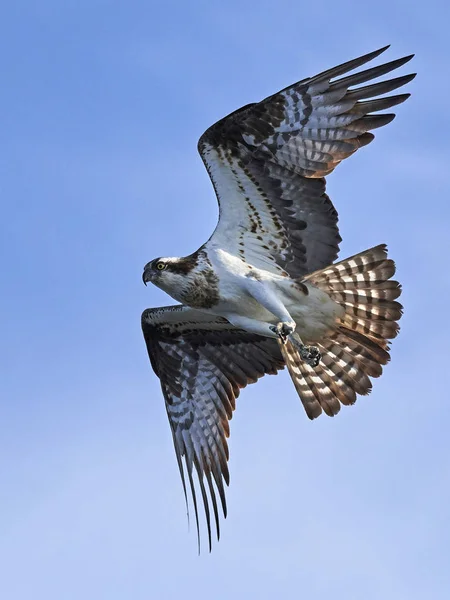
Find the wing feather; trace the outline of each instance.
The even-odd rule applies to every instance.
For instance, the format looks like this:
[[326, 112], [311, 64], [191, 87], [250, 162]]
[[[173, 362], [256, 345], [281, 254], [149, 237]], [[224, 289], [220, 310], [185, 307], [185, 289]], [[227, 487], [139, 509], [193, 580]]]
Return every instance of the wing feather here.
[[248, 105], [232, 113], [212, 126], [201, 136], [198, 148], [215, 188], [220, 210], [219, 224], [205, 247], [219, 247], [259, 268], [296, 277], [324, 267], [336, 260], [340, 240], [337, 213], [325, 192], [325, 177], [344, 159], [373, 140], [371, 131], [391, 122], [395, 114], [374, 114], [404, 102], [410, 94], [401, 94], [384, 98], [375, 98], [399, 88], [413, 79], [413, 74], [361, 86], [401, 67], [411, 59], [411, 55], [351, 74], [353, 70], [369, 62], [385, 51], [385, 47], [298, 82], [255, 104]]
[[227, 512], [224, 482], [229, 485], [228, 450], [229, 423], [241, 388], [256, 381], [266, 373], [274, 374], [285, 365], [275, 339], [263, 338], [235, 328], [224, 319], [181, 306], [145, 310], [142, 316], [142, 327], [151, 363], [160, 380], [170, 424], [186, 501], [188, 506], [186, 479], [189, 483], [196, 523], [200, 551], [200, 538], [199, 510], [196, 488], [200, 490], [205, 515], [209, 549], [212, 542], [211, 518], [214, 518], [217, 536], [220, 536], [219, 514], [216, 493], [219, 497], [224, 518]]

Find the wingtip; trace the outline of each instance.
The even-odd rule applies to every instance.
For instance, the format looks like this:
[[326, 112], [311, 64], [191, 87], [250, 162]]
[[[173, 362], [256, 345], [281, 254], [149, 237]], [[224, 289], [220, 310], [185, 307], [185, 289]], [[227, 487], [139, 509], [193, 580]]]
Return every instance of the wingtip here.
[[360, 57], [361, 60], [364, 60], [364, 62], [369, 62], [383, 53], [389, 48], [390, 48], [390, 44], [370, 52]]
[[[378, 49], [358, 57], [326, 70], [309, 79], [319, 81], [325, 79], [334, 79], [346, 73], [353, 71], [363, 65], [370, 62], [386, 51], [391, 45], [387, 45]], [[386, 68], [386, 66], [391, 67], [389, 70], [400, 67], [411, 59], [413, 55], [412, 55], [391, 61], [380, 67], [372, 67], [375, 69]]]
[[398, 87], [400, 87], [406, 85], [412, 81], [413, 80], [414, 80], [417, 75], [417, 73], [412, 73], [407, 75], [396, 78], [396, 80], [390, 80], [393, 81], [397, 81], [401, 84]]
[[[415, 55], [413, 52], [412, 54], [402, 57], [393, 60], [385, 64], [392, 66], [391, 70], [396, 69], [404, 65], [413, 59]], [[390, 48], [390, 44], [384, 47], [367, 54], [360, 58], [365, 62], [369, 62], [375, 58], [379, 56], [389, 48]], [[415, 73], [412, 75], [414, 76], [417, 74]]]
[[411, 97], [411, 93], [405, 93], [398, 96], [398, 104], [400, 104], [404, 102]]
[[397, 68], [404, 65], [405, 64], [412, 60], [412, 59], [415, 55], [413, 54], [411, 54], [400, 58], [395, 61], [392, 62], [395, 62], [397, 65], [396, 69]]
[[[369, 54], [373, 54], [377, 56], [381, 54], [387, 50], [391, 47], [391, 44], [388, 44], [376, 50]], [[414, 53], [411, 54], [406, 56], [398, 60], [403, 60], [406, 62], [410, 61], [415, 55]]]
[[375, 51], [376, 52], [379, 54], [383, 53], [384, 52], [391, 47], [391, 44], [388, 44], [383, 47], [382, 47]]
[[375, 118], [373, 121], [373, 125], [370, 128], [370, 130], [385, 126], [392, 122], [396, 117], [396, 113], [384, 113], [380, 115], [376, 115], [379, 119]]

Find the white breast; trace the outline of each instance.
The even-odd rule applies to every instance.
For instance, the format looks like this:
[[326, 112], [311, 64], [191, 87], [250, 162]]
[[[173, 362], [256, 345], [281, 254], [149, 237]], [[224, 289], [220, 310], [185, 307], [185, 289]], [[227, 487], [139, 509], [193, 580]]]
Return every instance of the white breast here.
[[213, 308], [213, 312], [222, 316], [232, 313], [275, 324], [277, 320], [273, 315], [256, 301], [247, 291], [247, 277], [256, 277], [262, 285], [276, 293], [297, 324], [299, 335], [306, 341], [313, 341], [322, 338], [326, 333], [335, 328], [336, 322], [344, 313], [343, 308], [335, 302], [324, 292], [311, 284], [307, 284], [309, 294], [305, 295], [301, 288], [297, 288], [294, 281], [288, 277], [283, 277], [270, 272], [255, 268], [236, 257], [222, 250], [218, 249], [207, 253], [212, 265], [219, 279], [219, 304]]

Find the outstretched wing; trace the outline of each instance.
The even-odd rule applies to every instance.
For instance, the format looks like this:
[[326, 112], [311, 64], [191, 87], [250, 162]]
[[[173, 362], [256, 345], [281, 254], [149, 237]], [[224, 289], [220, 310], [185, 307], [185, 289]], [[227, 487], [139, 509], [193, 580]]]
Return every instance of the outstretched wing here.
[[[218, 539], [220, 534], [216, 489], [219, 495], [224, 516], [227, 510], [223, 483], [229, 484], [227, 438], [229, 434], [229, 424], [240, 389], [268, 373], [274, 374], [285, 366], [275, 339], [263, 338], [233, 327], [224, 319], [182, 306], [173, 306], [146, 310], [142, 316], [142, 327], [152, 367], [160, 380], [173, 437], [179, 467], [187, 503], [185, 476], [187, 474], [194, 507], [200, 550], [199, 521], [193, 473], [195, 467], [204, 506], [208, 532], [209, 548], [211, 548], [210, 501], [214, 514]], [[209, 492], [209, 500], [205, 485], [205, 479]]]
[[386, 47], [294, 84], [258, 103], [246, 106], [224, 118], [208, 129], [199, 140], [199, 150], [215, 189], [220, 209], [219, 224], [205, 247], [220, 247], [258, 267], [275, 272], [286, 272], [292, 277], [298, 277], [331, 264], [337, 256], [340, 239], [337, 224], [337, 212], [325, 192], [325, 176], [333, 171], [338, 163], [375, 138], [370, 131], [392, 121], [394, 114], [373, 114], [404, 102], [410, 94], [376, 98], [408, 83], [415, 75], [408, 75], [354, 88], [394, 70], [411, 60], [409, 56], [344, 77], [340, 76], [370, 61], [382, 53]]

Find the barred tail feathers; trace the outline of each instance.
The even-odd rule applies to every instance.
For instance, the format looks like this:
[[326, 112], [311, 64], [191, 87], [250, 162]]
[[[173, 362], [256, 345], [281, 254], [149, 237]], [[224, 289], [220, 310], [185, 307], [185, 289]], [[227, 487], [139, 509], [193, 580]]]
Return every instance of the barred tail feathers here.
[[298, 356], [296, 349], [289, 343], [281, 349], [295, 386], [309, 418], [314, 419], [323, 412], [330, 416], [337, 415], [342, 405], [355, 403], [357, 395], [367, 395], [373, 386], [369, 377], [379, 377], [385, 364], [389, 361], [389, 340], [395, 337], [400, 329], [397, 323], [402, 314], [402, 305], [395, 300], [400, 296], [401, 288], [398, 282], [391, 279], [395, 272], [395, 263], [387, 257], [386, 245], [380, 245], [306, 276], [305, 280], [323, 290], [346, 310], [335, 331], [317, 344], [322, 354], [321, 363], [313, 369]]
[[387, 246], [382, 244], [308, 275], [305, 279], [326, 292], [334, 300], [345, 308], [346, 312], [341, 324], [346, 328], [359, 333], [372, 340], [381, 347], [387, 349], [389, 345], [388, 339], [396, 338], [399, 328], [397, 322], [402, 316], [402, 305], [395, 300], [400, 296], [401, 288], [399, 283], [391, 279], [395, 272], [395, 262], [387, 258]]

